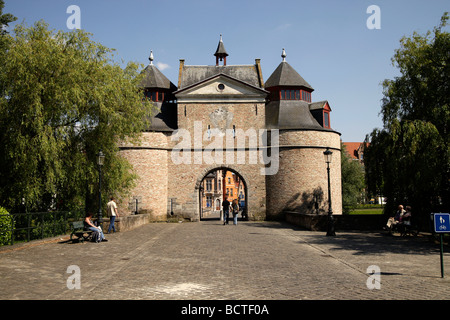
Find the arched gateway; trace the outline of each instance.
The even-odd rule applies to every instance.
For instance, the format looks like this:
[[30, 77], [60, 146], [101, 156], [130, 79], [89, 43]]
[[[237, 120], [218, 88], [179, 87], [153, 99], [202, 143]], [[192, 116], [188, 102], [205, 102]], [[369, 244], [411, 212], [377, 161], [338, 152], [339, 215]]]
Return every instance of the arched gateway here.
[[[328, 101], [312, 102], [311, 96], [314, 89], [287, 63], [284, 48], [282, 55], [283, 60], [264, 84], [259, 58], [251, 65], [233, 65], [225, 63], [228, 56], [221, 38], [215, 55], [218, 59], [215, 65], [186, 65], [184, 59], [180, 59], [178, 85], [174, 85], [153, 64], [150, 56], [150, 64], [144, 71], [146, 77], [141, 85], [147, 97], [152, 99], [158, 110], [151, 120], [151, 124], [139, 145], [127, 143], [120, 145], [121, 153], [133, 166], [139, 178], [130, 198], [121, 200], [120, 209], [125, 212], [134, 210], [138, 201], [140, 213], [149, 213], [152, 220], [165, 220], [172, 215], [198, 222], [207, 209], [216, 210], [227, 190], [221, 183], [222, 192], [206, 194], [205, 190], [212, 191], [213, 183], [217, 183], [222, 169], [221, 179], [225, 178], [224, 170], [235, 174], [245, 185], [244, 203], [250, 220], [279, 219], [285, 210], [299, 210], [305, 213], [326, 214], [327, 192], [327, 167], [322, 153], [329, 148], [333, 153], [333, 160], [330, 166], [331, 194], [334, 214], [342, 214], [340, 154], [340, 134], [331, 128], [330, 114], [332, 110]], [[317, 190], [322, 190], [320, 202], [315, 194]], [[229, 191], [235, 197], [236, 190]]]
[[219, 166], [208, 170], [203, 176], [198, 178], [195, 187], [195, 192], [199, 194], [198, 216], [200, 220], [210, 217], [221, 219], [222, 217], [222, 203], [226, 196], [229, 202], [237, 198], [241, 211], [241, 216], [248, 220], [248, 203], [249, 205], [247, 182], [241, 174], [232, 168], [224, 166]]

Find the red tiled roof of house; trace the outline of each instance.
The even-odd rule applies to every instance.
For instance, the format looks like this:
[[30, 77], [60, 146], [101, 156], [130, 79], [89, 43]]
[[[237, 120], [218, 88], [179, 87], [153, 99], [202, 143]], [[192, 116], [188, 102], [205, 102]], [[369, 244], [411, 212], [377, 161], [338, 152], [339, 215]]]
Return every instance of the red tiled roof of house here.
[[347, 153], [350, 155], [351, 159], [355, 159], [358, 160], [357, 149], [361, 146], [362, 142], [343, 142], [344, 146], [345, 145]]

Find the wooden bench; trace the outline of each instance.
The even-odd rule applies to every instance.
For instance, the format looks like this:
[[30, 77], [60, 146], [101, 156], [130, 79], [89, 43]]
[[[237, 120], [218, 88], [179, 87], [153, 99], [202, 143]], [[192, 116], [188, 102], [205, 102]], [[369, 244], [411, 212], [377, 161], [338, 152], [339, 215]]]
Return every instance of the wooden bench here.
[[90, 240], [92, 235], [93, 231], [89, 230], [84, 230], [84, 222], [82, 221], [76, 221], [72, 222], [72, 232], [70, 236], [70, 240], [73, 241], [77, 241], [82, 242], [86, 240]]

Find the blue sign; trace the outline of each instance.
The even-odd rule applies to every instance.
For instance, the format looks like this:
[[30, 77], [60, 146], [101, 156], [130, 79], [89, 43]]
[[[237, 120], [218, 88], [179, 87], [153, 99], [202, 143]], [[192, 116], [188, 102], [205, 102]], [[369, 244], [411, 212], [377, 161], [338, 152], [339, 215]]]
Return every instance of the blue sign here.
[[435, 213], [434, 216], [434, 224], [435, 232], [438, 233], [450, 233], [450, 214], [448, 213]]

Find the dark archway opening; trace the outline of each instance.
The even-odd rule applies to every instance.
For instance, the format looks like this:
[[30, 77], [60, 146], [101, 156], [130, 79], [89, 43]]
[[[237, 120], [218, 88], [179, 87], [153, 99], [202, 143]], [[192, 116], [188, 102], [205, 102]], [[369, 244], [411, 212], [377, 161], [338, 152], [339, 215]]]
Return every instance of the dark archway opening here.
[[[222, 209], [222, 202], [226, 196], [230, 202], [234, 199], [237, 199], [240, 208], [238, 216], [238, 220], [248, 220], [248, 215], [247, 211], [248, 205], [248, 194], [247, 183], [239, 173], [232, 169], [224, 167], [218, 167], [207, 172], [201, 181], [199, 188], [199, 207], [200, 219], [201, 221], [212, 220], [221, 220], [223, 212]], [[230, 213], [230, 217], [232, 220], [232, 216]]]

